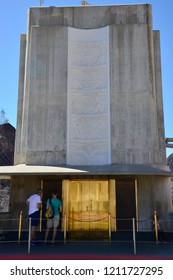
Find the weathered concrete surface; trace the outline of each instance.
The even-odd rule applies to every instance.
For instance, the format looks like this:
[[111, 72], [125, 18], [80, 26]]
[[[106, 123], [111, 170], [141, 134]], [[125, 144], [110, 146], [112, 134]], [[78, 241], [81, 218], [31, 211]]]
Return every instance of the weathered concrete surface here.
[[[165, 169], [166, 157], [162, 96], [160, 52], [160, 44], [159, 31], [153, 31], [152, 22], [151, 5], [128, 5], [77, 7], [54, 7], [30, 8], [29, 13], [28, 32], [26, 38], [22, 37], [21, 46], [18, 115], [15, 157], [15, 164], [42, 165], [53, 165], [58, 166], [67, 164], [67, 149], [69, 116], [68, 112], [69, 90], [70, 86], [68, 82], [70, 73], [69, 66], [69, 27], [78, 30], [98, 29], [105, 28], [109, 29], [108, 47], [109, 67], [107, 73], [109, 80], [109, 88], [106, 92], [109, 103], [107, 107], [110, 118], [110, 136], [106, 138], [110, 140], [110, 154], [106, 153], [112, 164], [130, 164], [147, 165]], [[169, 218], [170, 204], [170, 179], [162, 176], [140, 176], [133, 173], [132, 180], [137, 180], [138, 190], [138, 203], [139, 219], [150, 219], [155, 209], [162, 219]], [[45, 177], [41, 176], [13, 176], [12, 181], [13, 186], [12, 201], [13, 216], [17, 217], [19, 210], [25, 207], [24, 202], [26, 196], [38, 186]], [[75, 100], [75, 107], [84, 110], [79, 113], [84, 115], [85, 103], [81, 100], [87, 100], [79, 95]], [[138, 229], [143, 230], [151, 229], [151, 224], [141, 224]], [[101, 179], [107, 179], [116, 180], [116, 174], [112, 174], [111, 178], [100, 175]], [[61, 179], [73, 179], [74, 177], [65, 176]], [[92, 165], [89, 160], [84, 162], [85, 165]], [[90, 179], [98, 179], [99, 175], [95, 175]], [[108, 163], [103, 161], [101, 167], [104, 171], [104, 164]], [[79, 43], [78, 36], [74, 43]], [[87, 77], [89, 81], [89, 70]], [[72, 161], [70, 164], [77, 164]], [[83, 176], [83, 180], [88, 179]]]
[[152, 31], [151, 5], [137, 5], [118, 6], [64, 7], [30, 8], [29, 13], [28, 35], [26, 42], [26, 58], [24, 58], [25, 50], [25, 39], [22, 37], [19, 89], [19, 103], [15, 159], [15, 163], [58, 165], [67, 163], [67, 124], [68, 82], [69, 71], [68, 66], [68, 26], [80, 29], [94, 29], [109, 26], [110, 96], [110, 140], [111, 150], [108, 156], [112, 164], [165, 164], [166, 158], [164, 140], [164, 129], [161, 82], [161, 75], [159, 41], [159, 34]]
[[[155, 209], [159, 216], [163, 221], [164, 231], [173, 231], [173, 225], [169, 214], [171, 209], [171, 200], [168, 196], [169, 190], [168, 178], [160, 176], [137, 176], [138, 200], [138, 209], [139, 227], [139, 231], [152, 231], [152, 217]], [[35, 193], [36, 189], [41, 186], [41, 180], [50, 180], [52, 179], [57, 181], [63, 177], [59, 176], [45, 176], [42, 175], [38, 176], [13, 176], [12, 181], [13, 189], [12, 187], [11, 198], [10, 213], [3, 213], [3, 219], [13, 218], [8, 224], [7, 228], [9, 229], [18, 230], [18, 224], [20, 211], [22, 210], [23, 214], [23, 228], [27, 229], [28, 225], [28, 209], [26, 204], [26, 200], [31, 194]], [[97, 176], [97, 179], [109, 179], [114, 180], [113, 177], [109, 177]], [[89, 176], [90, 180], [95, 179], [95, 176]], [[74, 176], [70, 179], [79, 178], [79, 176]], [[49, 188], [45, 186], [44, 190], [49, 193], [49, 191], [45, 189]], [[123, 179], [124, 177], [120, 177]], [[46, 197], [43, 198], [46, 199]]]
[[25, 76], [25, 66], [26, 46], [26, 35], [21, 35], [20, 42], [20, 55], [19, 72], [19, 76], [18, 95], [18, 99], [17, 122], [16, 138], [15, 145], [15, 163], [21, 161], [19, 162], [24, 162], [23, 154], [26, 152], [22, 150], [22, 141], [23, 129], [22, 125], [23, 121], [22, 120], [24, 112], [23, 113], [24, 101], [24, 86], [25, 80], [24, 82]]

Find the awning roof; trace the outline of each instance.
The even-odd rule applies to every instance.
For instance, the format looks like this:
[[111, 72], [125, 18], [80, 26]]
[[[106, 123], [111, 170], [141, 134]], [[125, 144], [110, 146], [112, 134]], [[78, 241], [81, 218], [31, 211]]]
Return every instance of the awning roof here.
[[111, 165], [89, 166], [43, 166], [31, 165], [19, 164], [21, 165], [7, 166], [0, 166], [0, 178], [7, 176], [31, 175], [157, 175], [164, 176], [173, 177], [173, 173], [170, 172], [169, 167], [165, 165], [163, 169], [147, 165], [115, 165]]

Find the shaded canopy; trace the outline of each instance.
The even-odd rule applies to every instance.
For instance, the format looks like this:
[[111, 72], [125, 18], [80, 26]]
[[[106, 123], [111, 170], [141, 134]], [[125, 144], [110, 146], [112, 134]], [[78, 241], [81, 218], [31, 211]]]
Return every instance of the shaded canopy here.
[[156, 175], [172, 177], [173, 175], [169, 170], [169, 166], [162, 169], [147, 165], [127, 165], [129, 164], [123, 165], [103, 165], [97, 166], [99, 165], [93, 166], [67, 166], [69, 165], [61, 166], [43, 166], [31, 165], [19, 164], [21, 165], [9, 166], [4, 166], [0, 167], [0, 177], [6, 176], [27, 175]]

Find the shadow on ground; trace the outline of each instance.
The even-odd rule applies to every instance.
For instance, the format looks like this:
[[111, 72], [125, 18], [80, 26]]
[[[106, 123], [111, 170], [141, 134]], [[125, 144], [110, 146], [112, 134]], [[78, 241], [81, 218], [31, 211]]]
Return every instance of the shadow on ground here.
[[152, 236], [146, 235], [141, 237], [137, 235], [137, 241], [134, 245], [132, 235], [126, 236], [121, 234], [112, 237], [111, 243], [108, 239], [96, 240], [98, 239], [90, 239], [86, 240], [78, 239], [67, 239], [65, 244], [63, 240], [63, 235], [59, 234], [58, 239], [53, 246], [49, 242], [46, 246], [43, 242], [43, 236], [38, 236], [38, 243], [34, 246], [28, 247], [27, 236], [27, 232], [19, 242], [13, 240], [17, 240], [17, 232], [16, 235], [11, 236], [7, 236], [0, 240], [0, 259], [63, 259], [109, 259], [165, 259], [173, 259], [173, 243], [171, 239], [168, 239], [167, 242], [158, 243], [157, 245]]

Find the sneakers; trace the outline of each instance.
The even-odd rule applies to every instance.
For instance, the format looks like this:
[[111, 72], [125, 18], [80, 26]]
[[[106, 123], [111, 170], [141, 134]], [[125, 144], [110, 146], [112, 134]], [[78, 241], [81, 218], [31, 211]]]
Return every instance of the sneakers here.
[[51, 243], [46, 241], [45, 241], [42, 243], [44, 246], [49, 245], [54, 246], [55, 245], [54, 241], [51, 241]]

